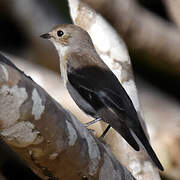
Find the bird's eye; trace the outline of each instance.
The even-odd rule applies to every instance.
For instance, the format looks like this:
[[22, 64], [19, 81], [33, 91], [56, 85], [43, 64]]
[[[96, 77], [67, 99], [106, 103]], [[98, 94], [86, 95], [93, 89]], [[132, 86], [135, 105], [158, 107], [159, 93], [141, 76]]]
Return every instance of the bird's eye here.
[[61, 37], [64, 33], [64, 32], [60, 30], [58, 31], [57, 32], [58, 37]]

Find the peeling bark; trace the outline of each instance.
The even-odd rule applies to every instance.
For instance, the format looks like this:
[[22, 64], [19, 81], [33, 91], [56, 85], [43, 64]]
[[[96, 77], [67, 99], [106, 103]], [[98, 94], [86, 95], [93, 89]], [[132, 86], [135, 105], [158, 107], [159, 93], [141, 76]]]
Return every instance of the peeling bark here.
[[[131, 53], [131, 54], [135, 56], [137, 60], [156, 69], [162, 70], [178, 77], [180, 77], [179, 69], [180, 65], [180, 53], [179, 49], [180, 43], [180, 33], [179, 28], [172, 24], [167, 22], [154, 14], [151, 13], [137, 4], [135, 0], [114, 0], [110, 1], [106, 0], [99, 0], [97, 3], [97, 0], [84, 0], [82, 1], [87, 2], [107, 19], [124, 39]], [[171, 1], [172, 5], [176, 3], [176, 0]], [[168, 0], [164, 1], [168, 4]]]
[[90, 180], [101, 179], [112, 180], [125, 179], [129, 180], [134, 179], [127, 169], [122, 166], [115, 158], [107, 147], [101, 142], [91, 135], [88, 131], [71, 113], [66, 111], [39, 86], [30, 78], [25, 75], [13, 65], [4, 57], [0, 55], [0, 133], [2, 138], [19, 156], [23, 158], [36, 174], [40, 176], [42, 179], [57, 180], [63, 179], [70, 180], [74, 179], [79, 180], [86, 179]]
[[[130, 58], [126, 47], [123, 41], [116, 32], [108, 23], [102, 16], [97, 13], [86, 4], [87, 1], [82, 2], [81, 0], [68, 0], [72, 19], [74, 23], [85, 29], [90, 35], [92, 39], [97, 51], [102, 59], [109, 67], [114, 73], [121, 83], [130, 97], [139, 116], [142, 124], [147, 135], [143, 114], [141, 109], [135, 84], [132, 72]], [[142, 148], [140, 152], [135, 152], [124, 140], [121, 136], [112, 129], [105, 138], [106, 142], [111, 145], [112, 150], [116, 156], [131, 172], [137, 179], [160, 179], [159, 175], [157, 170], [146, 153]], [[92, 1], [89, 3], [98, 7], [105, 1]], [[105, 128], [105, 124], [102, 122], [103, 129]], [[113, 2], [107, 1], [111, 4]]]

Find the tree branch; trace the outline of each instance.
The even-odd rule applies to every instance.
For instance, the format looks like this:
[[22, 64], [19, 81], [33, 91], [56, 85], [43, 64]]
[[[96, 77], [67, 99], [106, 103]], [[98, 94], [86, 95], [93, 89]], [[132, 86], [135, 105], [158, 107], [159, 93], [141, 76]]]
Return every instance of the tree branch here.
[[86, 179], [90, 180], [99, 179], [128, 179], [134, 179], [126, 168], [122, 167], [120, 163], [114, 157], [106, 146], [91, 135], [85, 127], [69, 112], [65, 110], [40, 87], [33, 81], [14, 66], [11, 62], [1, 55], [0, 56], [0, 133], [3, 140], [18, 154], [24, 159], [37, 175], [44, 179], [54, 180], [63, 179], [70, 180], [74, 179], [79, 180]]

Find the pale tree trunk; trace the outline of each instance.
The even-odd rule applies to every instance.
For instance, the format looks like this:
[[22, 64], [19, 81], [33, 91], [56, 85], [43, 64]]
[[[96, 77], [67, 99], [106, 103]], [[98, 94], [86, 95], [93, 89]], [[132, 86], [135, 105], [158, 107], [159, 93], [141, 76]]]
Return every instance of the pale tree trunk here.
[[[138, 114], [145, 131], [147, 133], [143, 117], [143, 114], [140, 106], [136, 88], [131, 68], [131, 64], [129, 55], [125, 45], [123, 41], [112, 27], [102, 16], [97, 13], [92, 9], [85, 3], [80, 0], [69, 0], [69, 5], [72, 18], [74, 23], [80, 26], [86, 30], [90, 35], [96, 48], [100, 56], [103, 60], [110, 68], [115, 74], [130, 97], [133, 103]], [[149, 180], [160, 179], [158, 171], [151, 161], [144, 149], [142, 148], [140, 152], [134, 151], [124, 140], [118, 133], [111, 129], [107, 136], [106, 134], [105, 140], [111, 147], [114, 153], [119, 160], [129, 169], [136, 179], [147, 179]], [[102, 129], [97, 130], [103, 132], [106, 125], [102, 122]], [[92, 1], [95, 6], [97, 1]], [[109, 12], [113, 13], [112, 10]]]

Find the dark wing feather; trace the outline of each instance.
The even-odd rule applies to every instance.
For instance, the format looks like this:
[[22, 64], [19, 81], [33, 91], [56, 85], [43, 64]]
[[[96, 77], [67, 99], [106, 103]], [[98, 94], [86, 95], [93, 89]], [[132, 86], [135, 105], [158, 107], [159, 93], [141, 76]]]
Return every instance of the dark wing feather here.
[[124, 138], [135, 150], [139, 150], [139, 146], [132, 135], [124, 120], [127, 119], [127, 111], [123, 101], [122, 98], [113, 91], [108, 86], [109, 77], [105, 77], [112, 72], [106, 72], [105, 70], [95, 67], [90, 67], [86, 68], [73, 70], [71, 67], [71, 72], [68, 73], [68, 78], [69, 82], [91, 106], [95, 109], [97, 113], [103, 120], [109, 124], [124, 137]]
[[141, 142], [145, 148], [152, 159], [159, 169], [163, 170], [163, 168], [152, 148], [147, 138], [139, 121], [138, 116], [131, 100], [122, 86], [118, 80], [115, 76], [109, 69], [91, 65], [92, 66], [84, 66], [80, 68], [73, 68], [70, 63], [69, 66], [70, 68], [67, 73], [69, 82], [80, 94], [95, 110], [100, 117], [109, 124], [124, 137], [124, 138], [135, 150], [139, 150], [139, 146], [134, 138], [130, 131], [131, 129]]
[[[112, 97], [111, 94], [105, 93], [109, 91], [106, 89], [103, 91], [99, 92], [95, 92], [91, 89], [89, 89], [85, 87], [80, 85], [79, 92], [84, 95], [84, 98], [96, 109], [98, 116], [102, 118], [102, 119], [113, 127], [137, 152], [139, 150], [139, 146], [134, 138], [131, 133], [129, 129], [124, 122], [122, 122], [125, 117], [122, 117], [122, 114], [126, 113], [124, 109], [119, 106], [115, 103], [116, 101], [118, 102], [117, 96], [116, 95]], [[111, 110], [114, 110], [117, 109], [117, 112]], [[113, 100], [114, 98], [114, 102]], [[117, 115], [118, 113], [118, 117]]]

